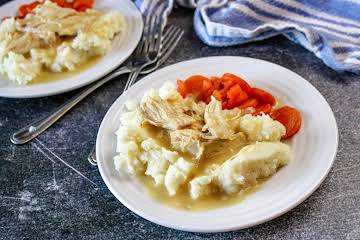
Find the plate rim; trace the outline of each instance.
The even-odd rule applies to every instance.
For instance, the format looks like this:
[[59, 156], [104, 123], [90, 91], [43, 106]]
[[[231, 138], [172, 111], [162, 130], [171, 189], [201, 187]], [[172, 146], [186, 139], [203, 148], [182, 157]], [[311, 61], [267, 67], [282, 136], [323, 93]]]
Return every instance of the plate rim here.
[[[210, 229], [205, 227], [184, 227], [165, 222], [144, 213], [139, 210], [120, 195], [117, 192], [111, 183], [109, 178], [105, 174], [102, 166], [102, 162], [100, 154], [101, 148], [99, 143], [104, 127], [105, 129], [104, 122], [108, 119], [111, 112], [116, 110], [119, 103], [124, 98], [126, 98], [128, 91], [121, 95], [116, 99], [108, 110], [102, 121], [98, 131], [96, 142], [96, 156], [98, 160], [98, 168], [101, 176], [106, 185], [113, 195], [126, 207], [131, 211], [143, 218], [156, 224], [181, 231], [207, 233], [226, 232], [244, 229], [258, 225], [274, 219], [290, 211], [299, 205], [312, 195], [316, 191], [326, 178], [335, 162], [338, 150], [339, 136], [338, 128], [335, 116], [328, 102], [322, 94], [307, 80], [295, 72], [289, 69], [275, 63], [260, 59], [248, 57], [234, 56], [210, 56], [206, 57], [196, 58], [175, 63], [158, 70], [146, 76], [145, 78], [151, 78], [151, 76], [157, 72], [166, 70], [175, 66], [195, 61], [205, 61], [208, 59], [214, 59], [219, 58], [219, 60], [226, 58], [252, 60], [260, 61], [266, 64], [274, 65], [274, 66], [290, 72], [303, 80], [305, 85], [307, 85], [319, 95], [326, 104], [327, 109], [331, 115], [331, 121], [333, 124], [335, 134], [336, 134], [333, 145], [335, 148], [331, 150], [331, 159], [330, 163], [322, 174], [308, 190], [301, 194], [301, 197], [292, 201], [285, 207], [272, 214], [269, 214], [260, 220], [251, 221], [246, 224], [239, 223], [237, 226], [213, 228]], [[142, 83], [139, 80], [133, 87]]]
[[[130, 0], [123, 0], [117, 4], [122, 4], [126, 5], [133, 10], [132, 13], [134, 15], [136, 23], [134, 29], [135, 29], [134, 34], [132, 34], [133, 39], [131, 39], [130, 44], [126, 43], [127, 45], [125, 50], [126, 52], [117, 62], [102, 73], [97, 75], [96, 77], [89, 78], [89, 80], [77, 84], [73, 84], [69, 86], [63, 86], [59, 89], [55, 88], [51, 89], [43, 90], [37, 90], [33, 93], [33, 89], [25, 89], [8, 93], [7, 90], [11, 89], [11, 87], [0, 88], [0, 97], [18, 99], [26, 99], [44, 97], [52, 96], [72, 91], [88, 85], [98, 80], [113, 71], [124, 63], [129, 56], [133, 53], [141, 38], [143, 30], [144, 25], [142, 19], [142, 15], [140, 11], [136, 6], [135, 3]], [[1, 5], [0, 8], [16, 6], [21, 3], [31, 1], [29, 0], [13, 0]], [[96, 64], [85, 70], [93, 71], [96, 70], [95, 68], [98, 63], [94, 63]], [[69, 80], [71, 77], [69, 78], [61, 79], [51, 82], [55, 84], [58, 82]], [[81, 74], [82, 72], [73, 75], [75, 76]], [[89, 71], [88, 76], [92, 73]], [[105, 54], [103, 58], [106, 56]]]

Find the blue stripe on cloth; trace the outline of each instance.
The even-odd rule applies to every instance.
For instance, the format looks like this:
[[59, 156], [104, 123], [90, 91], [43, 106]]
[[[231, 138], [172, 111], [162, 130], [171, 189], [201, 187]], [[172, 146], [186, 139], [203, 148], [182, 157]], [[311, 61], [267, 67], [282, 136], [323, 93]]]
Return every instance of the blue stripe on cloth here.
[[236, 45], [265, 39], [277, 35], [282, 34], [292, 41], [301, 45], [312, 52], [330, 67], [337, 71], [348, 71], [360, 74], [360, 3], [352, 0], [328, 0], [324, 1], [302, 0], [293, 1], [293, 0], [135, 0], [136, 4], [147, 14], [146, 9], [152, 9], [144, 6], [151, 3], [155, 5], [160, 2], [166, 5], [165, 17], [169, 13], [174, 1], [180, 5], [192, 8], [196, 7], [194, 18], [194, 28], [196, 33], [203, 42], [209, 45], [218, 47]]

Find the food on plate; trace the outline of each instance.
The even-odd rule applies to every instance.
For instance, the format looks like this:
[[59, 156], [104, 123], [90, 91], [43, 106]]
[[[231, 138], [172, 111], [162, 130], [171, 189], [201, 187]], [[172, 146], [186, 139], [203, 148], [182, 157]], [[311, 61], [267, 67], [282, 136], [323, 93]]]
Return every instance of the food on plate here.
[[169, 82], [164, 83], [158, 90], [149, 89], [138, 104], [129, 100], [125, 105], [127, 109], [120, 117], [120, 125], [116, 133], [117, 139], [116, 155], [114, 159], [115, 168], [120, 172], [139, 177], [152, 192], [162, 193], [160, 199], [167, 199], [172, 205], [195, 209], [196, 204], [203, 202], [217, 202], [216, 207], [224, 201], [230, 202], [237, 197], [256, 188], [264, 181], [273, 175], [282, 167], [287, 165], [291, 157], [291, 151], [290, 146], [280, 140], [289, 138], [299, 131], [301, 124], [301, 116], [299, 111], [294, 108], [280, 104], [272, 94], [262, 89], [253, 87], [248, 82], [233, 74], [227, 73], [220, 77], [207, 77], [199, 75], [192, 76], [184, 81], [178, 80], [176, 85]]
[[107, 53], [111, 47], [111, 43], [115, 36], [121, 32], [124, 27], [124, 21], [122, 16], [117, 12], [113, 11], [108, 13], [98, 10], [92, 9], [93, 0], [80, 0], [68, 1], [58, 0], [50, 1], [49, 0], [20, 6], [17, 17], [4, 18], [0, 26], [0, 73], [6, 75], [10, 81], [23, 85], [31, 82], [46, 71], [56, 72], [73, 71], [80, 65], [85, 63], [94, 57], [103, 55]]

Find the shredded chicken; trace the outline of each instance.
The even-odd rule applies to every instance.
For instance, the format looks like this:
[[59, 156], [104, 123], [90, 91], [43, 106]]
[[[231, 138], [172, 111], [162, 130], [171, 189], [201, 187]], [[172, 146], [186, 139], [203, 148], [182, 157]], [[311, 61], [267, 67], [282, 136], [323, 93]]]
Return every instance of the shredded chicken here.
[[179, 151], [188, 153], [195, 157], [196, 159], [200, 159], [204, 151], [204, 148], [206, 143], [202, 137], [202, 133], [200, 131], [192, 129], [181, 129], [183, 130], [170, 131], [169, 133], [172, 147], [177, 150]]
[[6, 48], [7, 52], [11, 51], [19, 54], [23, 54], [28, 52], [33, 48], [40, 48], [46, 46], [45, 42], [40, 38], [30, 32], [23, 33], [19, 32], [15, 32], [14, 34], [13, 32], [13, 38], [12, 40]]
[[47, 3], [43, 4], [36, 8], [36, 14], [32, 14], [28, 15], [25, 19], [19, 19], [17, 28], [21, 31], [27, 32], [31, 32], [48, 41], [52, 42], [58, 36], [73, 36], [77, 35], [79, 31], [86, 32], [91, 28], [93, 24], [103, 13], [99, 11], [94, 10], [85, 12], [77, 12], [76, 10], [69, 8], [60, 8], [55, 5], [57, 4]]
[[159, 96], [155, 95], [156, 96], [148, 96], [141, 102], [140, 107], [140, 111], [144, 119], [151, 124], [156, 126], [170, 130], [176, 130], [181, 129], [192, 126], [203, 125], [200, 121], [202, 121], [191, 108], [190, 108], [182, 101], [178, 101], [162, 100]]
[[240, 111], [238, 109], [228, 110], [222, 110], [222, 106], [220, 102], [213, 97], [211, 101], [206, 107], [204, 115], [205, 125], [202, 130], [207, 131], [211, 134], [208, 138], [219, 139], [235, 139], [239, 134], [238, 128], [237, 124], [241, 115]]
[[29, 14], [23, 19], [17, 19], [16, 26], [17, 31], [14, 34], [15, 38], [7, 48], [8, 51], [12, 51], [16, 53], [23, 54], [28, 52], [33, 48], [45, 48], [49, 46], [58, 46], [64, 38], [74, 37], [80, 32], [87, 32], [92, 28], [94, 23], [103, 13], [99, 11], [94, 10], [83, 12], [77, 12], [76, 10], [69, 8], [62, 8], [53, 3], [47, 1], [43, 4], [38, 6], [35, 10], [35, 14]]

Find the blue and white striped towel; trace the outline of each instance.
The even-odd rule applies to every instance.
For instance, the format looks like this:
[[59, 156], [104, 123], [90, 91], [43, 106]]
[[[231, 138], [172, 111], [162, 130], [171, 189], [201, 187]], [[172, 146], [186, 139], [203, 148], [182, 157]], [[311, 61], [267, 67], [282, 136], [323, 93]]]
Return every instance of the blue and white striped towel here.
[[[322, 1], [300, 0], [201, 0], [176, 0], [181, 6], [196, 7], [194, 19], [194, 27], [197, 34], [202, 41], [211, 46], [228, 46], [261, 40], [280, 34], [295, 42], [300, 44], [321, 59], [327, 65], [337, 71], [348, 71], [360, 74], [360, 1], [350, 0], [328, 0]], [[168, 14], [173, 4], [173, 0], [137, 0], [138, 6], [148, 1], [153, 2], [166, 2], [168, 7]]]

